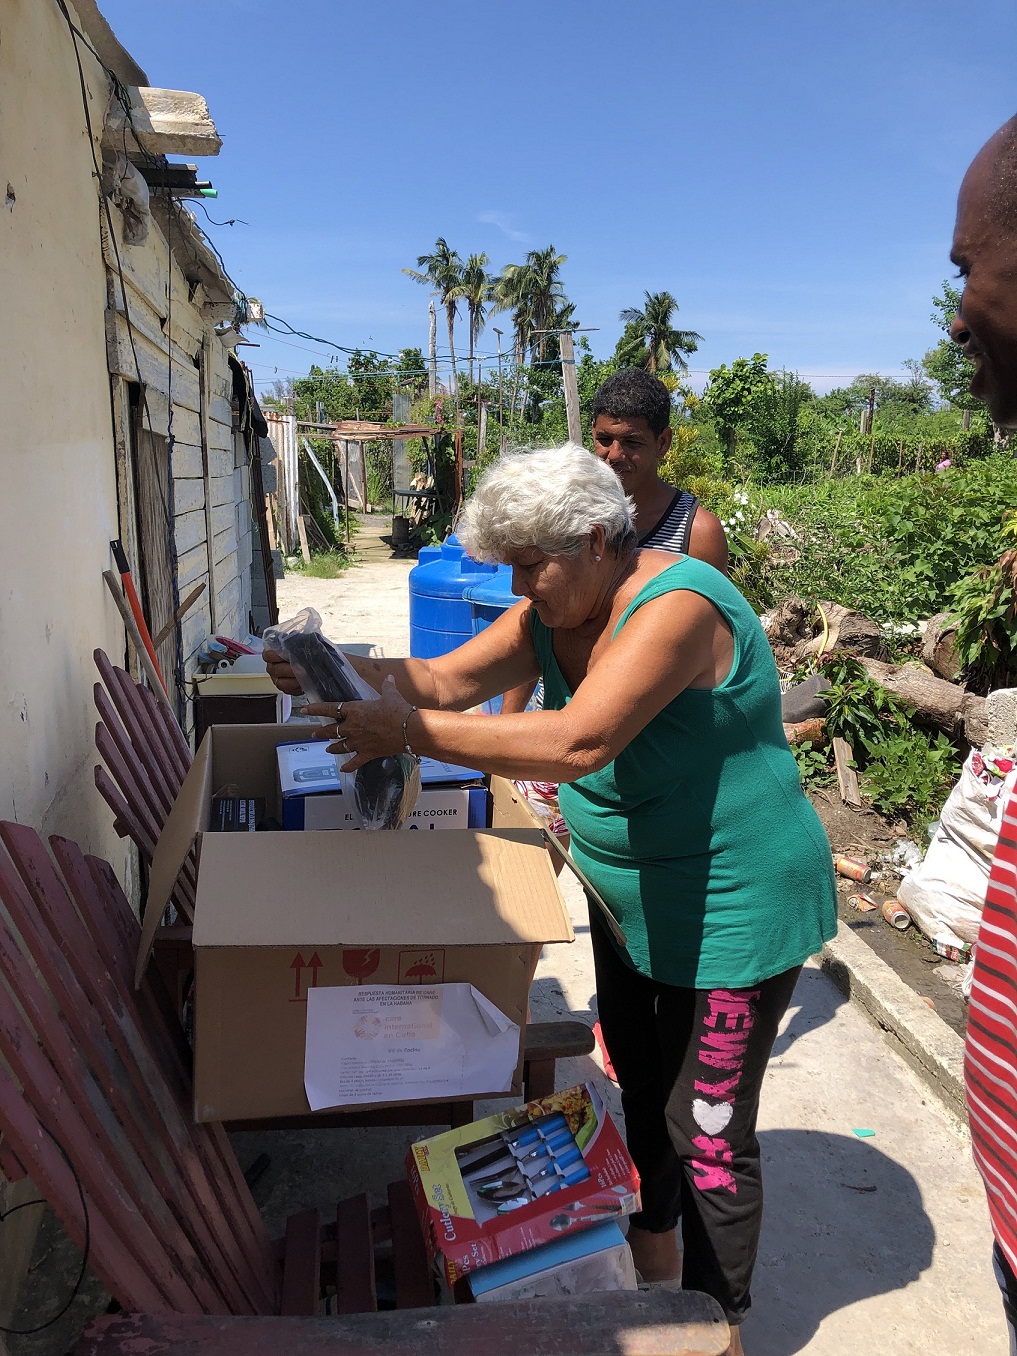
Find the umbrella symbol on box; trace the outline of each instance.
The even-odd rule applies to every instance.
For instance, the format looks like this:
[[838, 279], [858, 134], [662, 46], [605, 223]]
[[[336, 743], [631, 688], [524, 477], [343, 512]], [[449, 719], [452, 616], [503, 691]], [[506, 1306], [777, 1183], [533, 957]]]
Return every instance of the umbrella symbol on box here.
[[399, 958], [398, 982], [423, 984], [443, 981], [445, 953], [443, 948], [430, 950], [401, 952]]

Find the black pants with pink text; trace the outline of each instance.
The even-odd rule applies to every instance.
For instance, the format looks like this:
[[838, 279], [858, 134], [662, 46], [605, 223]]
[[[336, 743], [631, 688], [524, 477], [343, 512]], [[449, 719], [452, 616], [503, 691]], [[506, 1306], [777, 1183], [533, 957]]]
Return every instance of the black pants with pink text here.
[[668, 1232], [681, 1222], [684, 1253], [682, 1288], [703, 1291], [717, 1299], [732, 1324], [741, 1322], [750, 1307], [750, 1285], [758, 1246], [763, 1198], [756, 1125], [761, 1087], [769, 1055], [801, 970], [800, 966], [746, 989], [696, 990], [670, 986], [642, 975], [623, 962], [595, 916], [591, 920], [601, 1030], [620, 1085], [628, 1146], [641, 1177], [642, 1209], [630, 1222], [651, 1232]]

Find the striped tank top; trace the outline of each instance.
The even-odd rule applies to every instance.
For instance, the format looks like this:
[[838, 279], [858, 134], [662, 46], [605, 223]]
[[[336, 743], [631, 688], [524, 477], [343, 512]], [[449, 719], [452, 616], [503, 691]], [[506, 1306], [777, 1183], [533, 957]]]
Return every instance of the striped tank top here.
[[1010, 800], [1003, 815], [973, 960], [974, 971], [966, 1036], [965, 1079], [973, 1152], [986, 1187], [991, 1222], [995, 1236], [1012, 1269], [1017, 1270], [1017, 793]]
[[639, 538], [639, 546], [667, 551], [677, 554], [688, 554], [691, 531], [700, 500], [690, 492], [678, 490], [663, 518], [644, 536]]

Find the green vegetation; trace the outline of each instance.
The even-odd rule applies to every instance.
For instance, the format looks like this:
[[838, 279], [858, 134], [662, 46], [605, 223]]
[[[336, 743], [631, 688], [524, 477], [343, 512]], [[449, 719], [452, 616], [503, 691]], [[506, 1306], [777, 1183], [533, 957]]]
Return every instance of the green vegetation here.
[[[775, 548], [758, 566], [754, 586], [765, 607], [792, 592], [808, 600], [824, 598], [858, 610], [882, 622], [915, 622], [941, 611], [966, 610], [974, 616], [971, 586], [975, 572], [994, 563], [1008, 544], [1004, 519], [1017, 501], [1017, 459], [1002, 451], [944, 472], [902, 476], [862, 474], [800, 486], [765, 486], [759, 492], [761, 505], [778, 510], [799, 535], [790, 547]], [[997, 627], [1009, 626], [1013, 643], [1012, 616], [1006, 620], [1011, 593], [986, 606], [986, 615], [998, 610]]]
[[300, 557], [295, 558], [286, 566], [290, 570], [313, 578], [332, 579], [340, 577], [353, 563], [346, 551], [327, 551], [325, 552], [312, 552], [310, 565], [305, 565]]
[[[678, 325], [679, 304], [672, 292], [645, 290], [642, 303], [621, 310], [623, 331], [610, 357], [597, 359], [585, 334], [576, 334], [576, 373], [583, 429], [588, 431], [594, 392], [609, 375], [635, 364], [657, 373], [672, 392], [672, 446], [661, 474], [691, 492], [722, 519], [731, 547], [732, 577], [760, 613], [794, 592], [810, 603], [827, 598], [884, 623], [892, 649], [905, 651], [909, 642], [894, 635], [940, 611], [954, 614], [965, 680], [979, 692], [1017, 680], [1017, 467], [1006, 436], [967, 391], [972, 365], [946, 336], [894, 378], [871, 372], [820, 396], [798, 374], [771, 367], [769, 355], [735, 356], [712, 370], [702, 394], [685, 385], [687, 361], [703, 337]], [[366, 350], [351, 355], [345, 372], [315, 366], [306, 377], [272, 393], [304, 420], [391, 419], [394, 411], [433, 426], [434, 436], [408, 444], [411, 465], [439, 491], [437, 509], [418, 531], [418, 541], [442, 540], [453, 520], [457, 497], [457, 443], [461, 448], [467, 493], [501, 446], [558, 446], [568, 437], [559, 334], [579, 327], [565, 284], [567, 257], [549, 244], [495, 270], [484, 253], [461, 255], [442, 237], [405, 272], [428, 290], [444, 313], [448, 348], [428, 359], [418, 348], [405, 348], [395, 360]], [[863, 788], [876, 808], [918, 824], [935, 812], [957, 769], [957, 751], [947, 738], [917, 730], [907, 709], [845, 660], [827, 659], [832, 678], [829, 726], [854, 746]], [[324, 487], [302, 477], [320, 533], [340, 562], [345, 523], [334, 533]], [[386, 503], [391, 493], [389, 448], [367, 447], [371, 501]], [[795, 751], [804, 781], [819, 786], [833, 777], [828, 751], [805, 744]], [[947, 281], [933, 303], [933, 318], [945, 333], [958, 304], [958, 291]], [[312, 444], [329, 475], [336, 475], [330, 443]], [[484, 328], [502, 314], [508, 320], [496, 348]]]
[[621, 311], [619, 318], [625, 322], [625, 329], [616, 349], [615, 360], [619, 367], [641, 366], [656, 374], [678, 370], [687, 371], [686, 355], [694, 353], [703, 337], [696, 332], [676, 329], [672, 324], [672, 317], [678, 310], [678, 303], [671, 294], [665, 291], [654, 293], [647, 291], [643, 308], [628, 308]]
[[[826, 724], [828, 735], [844, 739], [852, 748], [861, 786], [873, 809], [892, 820], [904, 819], [918, 836], [937, 814], [960, 772], [960, 754], [951, 741], [942, 733], [929, 734], [912, 723], [914, 713], [907, 704], [872, 679], [856, 658], [835, 652], [820, 665], [831, 686], [823, 695], [827, 705]], [[831, 748], [816, 748], [810, 741], [794, 750], [804, 785], [811, 787], [827, 785], [835, 779]]]

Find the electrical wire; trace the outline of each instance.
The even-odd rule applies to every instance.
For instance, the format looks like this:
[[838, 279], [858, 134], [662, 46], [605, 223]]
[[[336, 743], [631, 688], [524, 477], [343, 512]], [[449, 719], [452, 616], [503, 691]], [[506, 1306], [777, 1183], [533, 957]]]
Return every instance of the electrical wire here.
[[[77, 1278], [69, 1296], [58, 1312], [44, 1322], [28, 1328], [16, 1328], [0, 1325], [0, 1334], [11, 1336], [23, 1336], [38, 1333], [52, 1326], [67, 1313], [79, 1293], [87, 1272], [90, 1250], [90, 1219], [85, 1195], [80, 1177], [63, 1145], [45, 1125], [39, 1122], [41, 1128], [55, 1144], [71, 1173], [78, 1191], [82, 1214], [83, 1243], [81, 1264]], [[48, 1204], [43, 1198], [22, 1202], [0, 1213], [0, 1224], [22, 1209]]]
[[[172, 390], [173, 369], [172, 330], [173, 254], [172, 232], [174, 205], [171, 200], [167, 216], [167, 322], [166, 327], [167, 349], [167, 464], [165, 505], [166, 515], [167, 544], [170, 561], [170, 574], [172, 607], [171, 618], [176, 618], [180, 605], [178, 570], [179, 558], [176, 546], [175, 521], [175, 484], [173, 470], [175, 439], [173, 427], [174, 413]], [[174, 679], [179, 694], [185, 693], [182, 628], [177, 624], [173, 629], [174, 639]], [[215, 601], [210, 592], [214, 589], [213, 570], [213, 543], [209, 539], [207, 547], [211, 619], [215, 609]], [[203, 361], [198, 369], [199, 382], [207, 385], [205, 365]], [[206, 536], [210, 533], [211, 515], [206, 513]], [[206, 476], [205, 492], [207, 496], [209, 485]], [[183, 709], [186, 713], [186, 696]]]
[[220, 222], [212, 218], [204, 204], [200, 199], [194, 199], [195, 205], [199, 206], [211, 224], [215, 226], [232, 226], [236, 224], [250, 225], [250, 223], [242, 219], [237, 218], [233, 218]]

